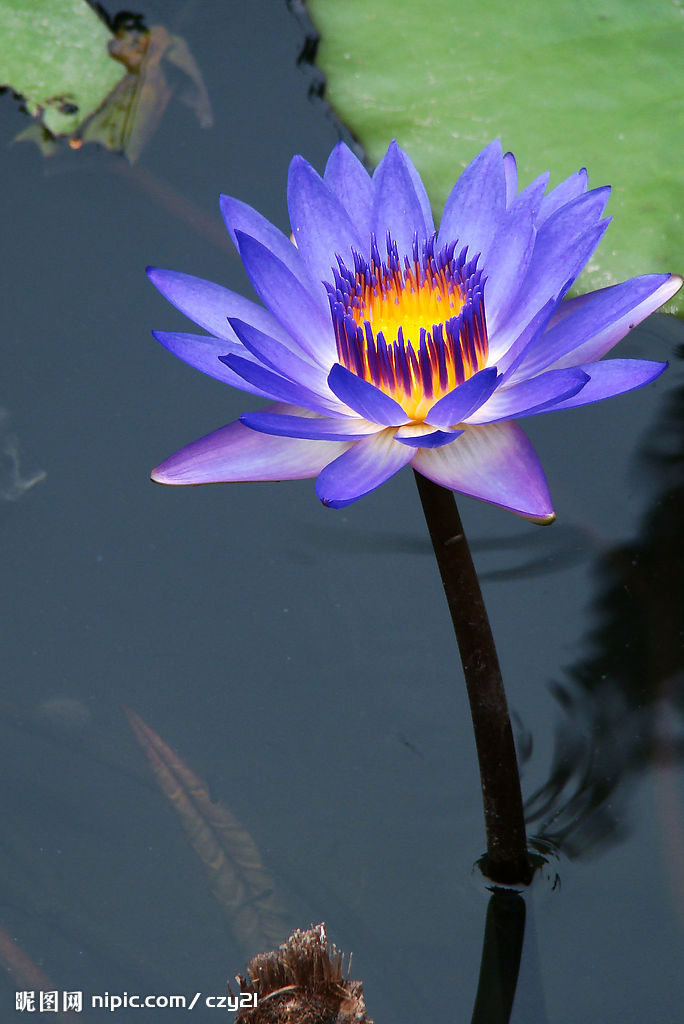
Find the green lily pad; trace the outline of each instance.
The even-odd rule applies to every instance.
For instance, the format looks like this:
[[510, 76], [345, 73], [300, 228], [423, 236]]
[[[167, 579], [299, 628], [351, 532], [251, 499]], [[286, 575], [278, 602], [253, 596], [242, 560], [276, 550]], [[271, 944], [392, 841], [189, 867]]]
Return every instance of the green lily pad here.
[[0, 0], [0, 82], [22, 96], [29, 113], [38, 119], [52, 136], [70, 135], [100, 106], [126, 73], [125, 68], [110, 57], [107, 46], [114, 36], [85, 0]]
[[[334, 110], [358, 138], [373, 162], [377, 162], [394, 136], [416, 161], [438, 213], [460, 170], [495, 136], [516, 155], [522, 184], [550, 168], [552, 185], [582, 166], [588, 167], [590, 186], [613, 185], [608, 211], [614, 222], [581, 278], [578, 291], [592, 290], [643, 273], [682, 270], [680, 147], [683, 134], [682, 78], [673, 72], [681, 60], [684, 13], [680, 0], [600, 0], [596, 2], [534, 0], [515, 5], [508, 0], [433, 0], [423, 4], [408, 0], [308, 0], [308, 10], [321, 36], [317, 62], [328, 81], [327, 97]], [[679, 294], [668, 306], [670, 312], [684, 313], [684, 299]]]

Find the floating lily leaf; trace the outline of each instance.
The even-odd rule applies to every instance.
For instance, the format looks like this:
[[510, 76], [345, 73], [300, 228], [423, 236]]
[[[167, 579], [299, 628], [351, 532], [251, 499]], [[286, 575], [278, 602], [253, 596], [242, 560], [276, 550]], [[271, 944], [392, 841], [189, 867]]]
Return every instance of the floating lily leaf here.
[[0, 82], [22, 96], [28, 112], [39, 119], [43, 128], [53, 136], [70, 135], [101, 105], [125, 74], [124, 68], [110, 57], [107, 46], [113, 35], [85, 0], [0, 0]]
[[158, 784], [171, 803], [205, 868], [214, 894], [227, 911], [231, 929], [247, 952], [271, 947], [281, 941], [288, 931], [275, 895], [274, 883], [264, 866], [254, 840], [225, 806], [211, 801], [206, 785], [188, 768], [168, 745], [134, 712], [126, 708], [125, 712], [134, 735], [147, 756]]
[[[404, 0], [309, 0], [308, 9], [322, 37], [317, 62], [328, 81], [327, 97], [335, 111], [359, 139], [373, 163], [377, 163], [393, 135], [414, 159], [438, 210], [460, 169], [495, 135], [517, 156], [521, 182], [529, 182], [541, 166], [551, 169], [553, 185], [583, 165], [589, 169], [590, 185], [612, 184], [613, 194], [608, 211], [614, 218], [607, 237], [580, 280], [579, 292], [602, 287], [638, 274], [681, 269], [682, 240], [680, 167], [673, 155], [680, 150], [682, 131], [682, 79], [672, 75], [681, 60], [683, 19], [681, 5], [644, 0], [638, 4], [607, 0], [598, 5], [528, 0], [517, 8], [505, 0], [474, 4], [459, 0], [434, 0], [427, 6]], [[682, 313], [684, 297], [672, 299], [668, 310]]]

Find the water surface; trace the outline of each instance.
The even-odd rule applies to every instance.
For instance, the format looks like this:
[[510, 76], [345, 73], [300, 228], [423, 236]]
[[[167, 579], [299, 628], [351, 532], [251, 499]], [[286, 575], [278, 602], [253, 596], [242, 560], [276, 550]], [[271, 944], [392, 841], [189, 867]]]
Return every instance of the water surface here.
[[[26, 122], [9, 93], [0, 100], [0, 136], [4, 150], [4, 262], [2, 418], [2, 715], [4, 887], [0, 923], [61, 990], [220, 993], [247, 957], [128, 727], [121, 705], [134, 709], [186, 761], [253, 836], [272, 874], [290, 929], [325, 919], [331, 939], [354, 953], [353, 976], [364, 980], [369, 1015], [379, 1022], [471, 1020], [487, 900], [471, 873], [484, 845], [478, 777], [464, 686], [412, 476], [407, 470], [348, 510], [320, 507], [310, 481], [167, 490], [149, 483], [149, 469], [177, 448], [259, 404], [179, 363], [150, 337], [149, 328], [193, 330], [145, 281], [145, 264], [167, 266], [249, 291], [240, 263], [218, 234], [218, 192], [234, 193], [286, 229], [285, 181], [290, 157], [299, 151], [320, 169], [341, 131], [320, 101], [309, 97], [312, 76], [297, 63], [305, 31], [284, 4], [255, 0], [250, 3], [146, 4], [147, 24], [164, 23], [185, 37], [204, 75], [215, 123], [206, 130], [176, 101], [135, 168], [93, 146], [45, 159], [33, 146], [8, 144]], [[681, 324], [657, 315], [629, 336], [620, 355], [671, 360], [669, 373], [639, 392], [602, 404], [526, 422], [547, 471], [559, 522], [545, 530], [464, 498], [459, 504], [485, 590], [525, 762], [523, 788], [542, 812], [532, 827], [563, 847], [542, 881], [528, 898], [528, 927], [514, 1021], [562, 1023], [676, 1021], [682, 1004], [678, 958], [684, 914], [681, 777], [681, 614], [677, 604], [682, 517], [681, 480], [673, 460], [681, 449]], [[15, 985], [9, 978], [0, 998], [11, 1007]]]

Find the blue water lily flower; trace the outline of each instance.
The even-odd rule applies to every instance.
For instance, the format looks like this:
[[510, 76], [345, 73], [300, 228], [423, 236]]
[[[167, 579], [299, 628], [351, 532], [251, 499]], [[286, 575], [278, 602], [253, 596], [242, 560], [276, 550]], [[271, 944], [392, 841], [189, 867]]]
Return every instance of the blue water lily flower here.
[[494, 140], [473, 160], [453, 187], [436, 232], [424, 183], [409, 158], [393, 141], [372, 177], [344, 143], [334, 148], [322, 177], [299, 155], [290, 163], [288, 204], [294, 242], [246, 204], [224, 195], [220, 200], [223, 217], [262, 306], [210, 282], [176, 272], [150, 268], [149, 277], [166, 298], [210, 335], [155, 333], [160, 342], [186, 362], [227, 383], [266, 399], [270, 404], [190, 444], [153, 470], [153, 480], [168, 484], [317, 478], [316, 493], [327, 506], [342, 507], [361, 498], [408, 464], [440, 485], [494, 504], [543, 524], [554, 520], [544, 469], [516, 419], [597, 401], [644, 385], [659, 375], [667, 364], [641, 360], [599, 360], [632, 328], [672, 296], [682, 283], [676, 275], [648, 275], [571, 299], [564, 298], [601, 239], [609, 219], [601, 219], [610, 189], [587, 190], [587, 172], [578, 171], [545, 195], [549, 174], [543, 174], [518, 193], [515, 159]]

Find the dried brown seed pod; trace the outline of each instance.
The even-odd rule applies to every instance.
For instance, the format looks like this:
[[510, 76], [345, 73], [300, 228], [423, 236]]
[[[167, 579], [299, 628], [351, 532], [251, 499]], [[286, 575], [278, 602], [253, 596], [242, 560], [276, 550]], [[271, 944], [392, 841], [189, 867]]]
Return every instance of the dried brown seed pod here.
[[351, 982], [344, 970], [344, 957], [334, 944], [329, 945], [323, 923], [304, 931], [298, 930], [275, 951], [255, 956], [247, 966], [247, 976], [237, 975], [240, 992], [254, 996], [257, 1004], [249, 1009], [240, 1009], [235, 1024], [373, 1024], [366, 1015], [361, 982]]

